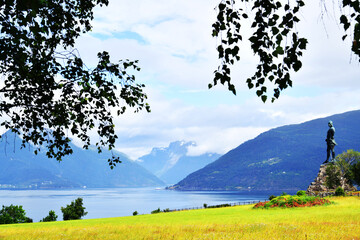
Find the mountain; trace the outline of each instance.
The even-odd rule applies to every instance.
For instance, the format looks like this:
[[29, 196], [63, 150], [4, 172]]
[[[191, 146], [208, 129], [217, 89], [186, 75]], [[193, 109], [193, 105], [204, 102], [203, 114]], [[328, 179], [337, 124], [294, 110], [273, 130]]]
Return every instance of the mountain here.
[[72, 145], [74, 153], [66, 158], [61, 162], [46, 157], [45, 151], [40, 151], [37, 156], [33, 152], [33, 148], [29, 143], [27, 149], [20, 149], [22, 140], [16, 135], [10, 132], [6, 132], [0, 139], [0, 188], [30, 188], [34, 189], [53, 188], [78, 188], [82, 187], [97, 188], [126, 187], [137, 187], [160, 186], [166, 185], [162, 181], [139, 165], [127, 158], [124, 154], [114, 151], [114, 154], [120, 156], [121, 163], [111, 170], [107, 163], [107, 159], [111, 156], [111, 152], [104, 152], [99, 155], [95, 149], [85, 150], [74, 145]]
[[187, 156], [188, 148], [196, 146], [197, 145], [193, 142], [177, 141], [169, 144], [169, 146], [165, 148], [153, 148], [150, 154], [140, 157], [137, 162], [142, 166], [154, 174], [158, 177], [165, 182], [169, 184], [173, 184], [178, 182], [189, 174], [203, 167], [217, 159], [220, 155], [212, 153], [208, 153], [197, 156]]
[[276, 190], [288, 191], [305, 190], [309, 184], [313, 181], [316, 176], [320, 165], [326, 160], [326, 144], [325, 140], [328, 128], [327, 121], [332, 120], [336, 129], [335, 138], [338, 145], [334, 148], [337, 155], [348, 149], [353, 149], [360, 152], [360, 111], [358, 110], [314, 120], [299, 124], [280, 127], [270, 130], [261, 134], [254, 139], [248, 141], [242, 144], [221, 157], [216, 161], [197, 171], [191, 174], [171, 188], [182, 190]]

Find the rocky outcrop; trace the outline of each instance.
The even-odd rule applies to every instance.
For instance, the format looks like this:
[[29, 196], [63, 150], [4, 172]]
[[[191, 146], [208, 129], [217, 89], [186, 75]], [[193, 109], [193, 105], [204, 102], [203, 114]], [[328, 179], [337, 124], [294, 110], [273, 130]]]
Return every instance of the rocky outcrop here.
[[[326, 171], [328, 164], [322, 164], [320, 167], [318, 174], [314, 181], [310, 184], [307, 190], [307, 194], [310, 195], [316, 195], [323, 196], [330, 195], [334, 193], [335, 189], [329, 189], [326, 185], [326, 180], [327, 176]], [[343, 187], [345, 191], [356, 191], [356, 188], [345, 182], [348, 182], [344, 179], [340, 179], [344, 182], [344, 187]]]

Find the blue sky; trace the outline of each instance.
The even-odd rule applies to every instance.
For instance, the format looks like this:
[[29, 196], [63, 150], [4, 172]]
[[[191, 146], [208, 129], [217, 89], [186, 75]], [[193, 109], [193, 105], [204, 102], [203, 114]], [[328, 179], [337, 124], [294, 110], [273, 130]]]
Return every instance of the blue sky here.
[[286, 90], [276, 102], [263, 104], [253, 90], [248, 90], [245, 81], [247, 77], [251, 76], [256, 66], [256, 59], [246, 46], [241, 50], [242, 60], [233, 67], [232, 81], [236, 84], [238, 95], [234, 96], [224, 86], [218, 86], [210, 90], [207, 89], [208, 83], [212, 82], [213, 72], [217, 67], [216, 39], [211, 37], [211, 26], [216, 16], [214, 8], [219, 1], [213, 0], [136, 0], [110, 0], [110, 6], [96, 9], [92, 32], [79, 38], [76, 46], [87, 64], [94, 64], [96, 60], [96, 53], [103, 50], [109, 51], [113, 61], [120, 59], [138, 59], [141, 70], [136, 76], [137, 80], [145, 84], [152, 112], [134, 114], [128, 113], [116, 119], [116, 127], [119, 138], [117, 149], [134, 159], [150, 152], [153, 147], [163, 147], [176, 140], [196, 141], [197, 147], [190, 148], [188, 154], [193, 155], [209, 152], [225, 153], [233, 148], [267, 130], [282, 125], [299, 123], [316, 118], [360, 108], [360, 67], [358, 61], [350, 52], [350, 42], [341, 42], [342, 30], [337, 22], [338, 12], [331, 10], [321, 21], [319, 1], [310, 1], [302, 13], [302, 23], [296, 27], [309, 41], [308, 49], [304, 54], [302, 70], [293, 75], [293, 88]]

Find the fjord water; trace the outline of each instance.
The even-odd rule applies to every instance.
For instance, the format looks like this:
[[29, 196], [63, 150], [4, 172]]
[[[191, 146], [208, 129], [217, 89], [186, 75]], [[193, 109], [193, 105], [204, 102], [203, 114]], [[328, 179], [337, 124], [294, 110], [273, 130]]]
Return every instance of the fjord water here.
[[269, 194], [261, 193], [254, 194], [249, 192], [245, 193], [230, 191], [178, 191], [150, 188], [108, 188], [106, 189], [87, 189], [65, 190], [0, 190], [0, 206], [4, 205], [9, 206], [10, 204], [17, 205], [22, 205], [26, 212], [26, 215], [31, 218], [36, 222], [47, 216], [50, 210], [54, 210], [58, 216], [58, 220], [62, 220], [62, 213], [60, 209], [79, 197], [83, 198], [84, 205], [88, 213], [83, 219], [106, 218], [111, 217], [130, 216], [135, 210], [140, 214], [150, 214], [152, 210], [159, 209], [178, 209], [198, 207], [202, 207], [204, 203], [211, 205], [240, 202], [245, 202], [268, 199]]

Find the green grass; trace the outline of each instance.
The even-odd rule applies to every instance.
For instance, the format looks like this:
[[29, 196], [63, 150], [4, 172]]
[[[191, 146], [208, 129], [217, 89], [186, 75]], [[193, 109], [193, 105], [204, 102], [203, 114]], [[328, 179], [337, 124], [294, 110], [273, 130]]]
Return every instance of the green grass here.
[[250, 205], [213, 209], [206, 209], [126, 217], [72, 221], [7, 225], [0, 226], [0, 239], [360, 239], [360, 197], [340, 197], [331, 199], [335, 204], [323, 206], [296, 208], [253, 209], [254, 205]]

